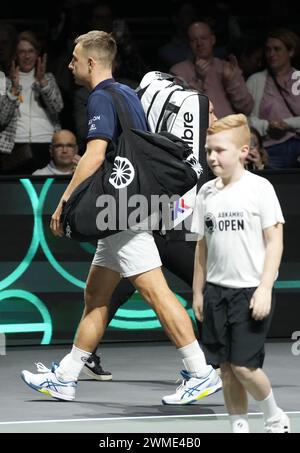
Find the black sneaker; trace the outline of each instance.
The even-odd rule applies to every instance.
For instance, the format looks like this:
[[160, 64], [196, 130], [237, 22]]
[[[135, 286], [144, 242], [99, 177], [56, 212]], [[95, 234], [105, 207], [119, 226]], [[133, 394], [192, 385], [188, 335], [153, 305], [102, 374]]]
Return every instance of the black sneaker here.
[[104, 371], [102, 367], [100, 362], [101, 362], [100, 356], [99, 356], [94, 353], [92, 353], [90, 357], [84, 366], [82, 371], [90, 377], [96, 380], [105, 381], [107, 381], [112, 380], [112, 376], [111, 372], [108, 371]]

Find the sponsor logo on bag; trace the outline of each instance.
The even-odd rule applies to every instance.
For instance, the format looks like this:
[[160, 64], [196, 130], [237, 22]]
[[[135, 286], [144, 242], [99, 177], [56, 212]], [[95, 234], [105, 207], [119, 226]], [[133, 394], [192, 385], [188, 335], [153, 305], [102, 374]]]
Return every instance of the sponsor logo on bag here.
[[185, 142], [191, 149], [193, 148], [194, 134], [193, 123], [194, 117], [192, 113], [188, 112], [187, 112], [183, 114], [184, 124], [184, 128], [182, 137], [181, 137]]
[[196, 173], [199, 179], [203, 172], [203, 168], [202, 167], [196, 158], [194, 154], [190, 154], [185, 161], [185, 162], [191, 166]]
[[109, 183], [113, 185], [116, 189], [121, 189], [130, 185], [133, 180], [135, 175], [135, 171], [133, 166], [130, 161], [126, 158], [121, 157], [117, 156], [114, 161], [114, 165], [109, 179]]

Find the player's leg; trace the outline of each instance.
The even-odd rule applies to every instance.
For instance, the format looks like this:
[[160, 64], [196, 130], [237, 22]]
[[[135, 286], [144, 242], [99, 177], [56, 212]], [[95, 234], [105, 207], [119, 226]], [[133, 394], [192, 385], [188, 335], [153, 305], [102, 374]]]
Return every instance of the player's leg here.
[[218, 391], [221, 387], [221, 382], [219, 377], [215, 371], [211, 366], [207, 365], [204, 355], [195, 336], [192, 324], [187, 312], [182, 306], [168, 286], [166, 281], [160, 268], [156, 268], [146, 273], [130, 277], [131, 281], [145, 300], [146, 300], [156, 313], [162, 325], [170, 339], [175, 345], [183, 360], [185, 369], [182, 373], [184, 381], [176, 393], [163, 398], [163, 404], [188, 404]]
[[[110, 250], [105, 241], [99, 241], [97, 251], [94, 258], [87, 281], [85, 293], [85, 306], [82, 318], [78, 328], [75, 342], [70, 353], [65, 356], [60, 362], [58, 367], [52, 368], [51, 373], [41, 374], [34, 374], [24, 370], [22, 373], [22, 378], [31, 388], [59, 399], [70, 400], [74, 400], [77, 382], [80, 372], [103, 335], [107, 324], [108, 314], [108, 305], [114, 290], [120, 280], [120, 274], [117, 263], [111, 255]], [[109, 267], [105, 266], [106, 262]]]

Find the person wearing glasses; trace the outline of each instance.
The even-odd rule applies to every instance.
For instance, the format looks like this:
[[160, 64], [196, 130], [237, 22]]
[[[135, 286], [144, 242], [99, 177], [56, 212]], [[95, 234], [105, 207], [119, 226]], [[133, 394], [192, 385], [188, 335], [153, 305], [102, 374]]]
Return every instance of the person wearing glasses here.
[[47, 54], [40, 56], [41, 44], [31, 31], [24, 31], [18, 35], [16, 44], [15, 57], [11, 64], [10, 76], [6, 78], [6, 88], [0, 95], [0, 174], [30, 174], [37, 169], [42, 168], [49, 162], [49, 146], [54, 132], [61, 129], [59, 115], [63, 107], [63, 101], [60, 90], [52, 73], [47, 72]]
[[53, 134], [52, 142], [49, 149], [51, 159], [49, 163], [43, 168], [36, 170], [32, 175], [43, 175], [47, 176], [54, 175], [65, 175], [72, 174], [74, 171], [78, 162], [79, 162], [81, 156], [76, 153], [78, 149], [75, 135], [71, 131], [63, 129]]

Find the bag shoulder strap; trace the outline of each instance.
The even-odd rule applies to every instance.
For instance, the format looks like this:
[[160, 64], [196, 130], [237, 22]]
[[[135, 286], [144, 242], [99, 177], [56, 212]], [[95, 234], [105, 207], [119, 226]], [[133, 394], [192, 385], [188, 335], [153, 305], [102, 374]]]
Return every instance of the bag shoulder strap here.
[[125, 97], [110, 85], [109, 87], [103, 88], [110, 93], [115, 108], [120, 122], [121, 127], [123, 131], [133, 128], [133, 122], [131, 116], [131, 114], [126, 102]]

